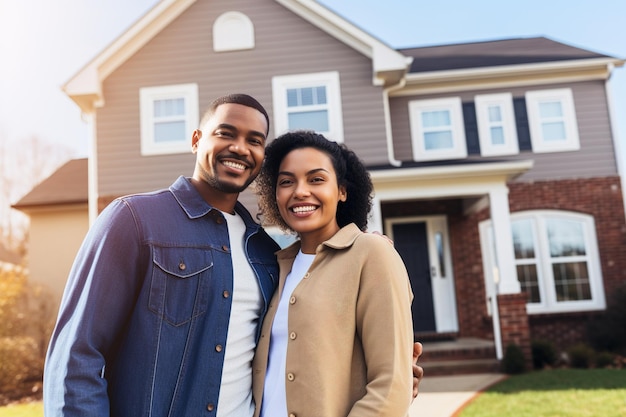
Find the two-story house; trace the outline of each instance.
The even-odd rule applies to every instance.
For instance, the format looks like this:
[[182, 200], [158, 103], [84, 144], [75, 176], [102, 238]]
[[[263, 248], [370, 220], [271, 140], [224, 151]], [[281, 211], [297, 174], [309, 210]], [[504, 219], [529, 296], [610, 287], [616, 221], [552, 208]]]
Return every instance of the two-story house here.
[[[191, 133], [211, 99], [229, 92], [246, 92], [264, 103], [272, 119], [271, 137], [293, 128], [312, 128], [355, 150], [368, 166], [376, 189], [371, 227], [389, 235], [406, 262], [414, 292], [414, 329], [418, 340], [472, 338], [493, 341], [498, 359], [507, 343], [518, 343], [528, 355], [530, 339], [548, 339], [561, 348], [583, 339], [586, 319], [605, 308], [607, 294], [626, 281], [626, 223], [608, 79], [623, 60], [570, 46], [542, 37], [395, 50], [312, 0], [163, 0], [72, 78], [63, 88], [91, 123], [92, 153], [89, 157], [89, 209], [92, 220], [114, 197], [166, 187], [179, 175], [191, 175], [195, 158], [190, 152]], [[246, 192], [240, 198], [253, 213], [257, 210], [254, 193]]]

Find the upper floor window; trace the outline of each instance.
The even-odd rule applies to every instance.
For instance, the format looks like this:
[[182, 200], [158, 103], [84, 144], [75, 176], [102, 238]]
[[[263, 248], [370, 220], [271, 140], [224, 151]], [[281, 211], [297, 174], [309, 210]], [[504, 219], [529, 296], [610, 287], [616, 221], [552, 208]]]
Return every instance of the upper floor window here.
[[526, 92], [526, 101], [532, 147], [534, 152], [554, 152], [578, 150], [580, 146], [574, 103], [571, 88], [561, 89], [530, 91]]
[[213, 49], [217, 52], [252, 49], [255, 45], [254, 27], [251, 20], [244, 13], [233, 11], [221, 14], [215, 21], [213, 27]]
[[140, 88], [140, 113], [141, 155], [150, 155], [189, 152], [192, 132], [197, 128], [199, 115], [198, 102], [198, 84], [182, 84], [178, 85]]
[[[517, 275], [521, 288], [528, 296], [527, 312], [532, 313], [567, 312], [601, 309], [605, 308], [605, 299], [593, 217], [576, 213], [557, 211], [529, 211], [511, 214], [511, 219], [513, 242]], [[488, 221], [481, 225], [481, 239], [484, 233], [493, 234], [492, 226]], [[495, 259], [494, 248], [490, 245], [489, 250], [491, 259]], [[490, 272], [488, 267], [486, 279]]]
[[475, 103], [481, 153], [484, 156], [493, 156], [517, 154], [519, 151], [512, 96], [509, 92], [500, 94], [479, 95], [475, 96]]
[[462, 158], [467, 157], [467, 150], [462, 111], [462, 105], [459, 97], [413, 101], [409, 102], [409, 111], [414, 161], [440, 160]]
[[339, 72], [318, 73], [272, 77], [275, 134], [279, 135], [287, 131], [301, 129], [311, 129], [323, 134], [328, 138], [337, 142], [343, 142], [343, 121], [340, 91]]

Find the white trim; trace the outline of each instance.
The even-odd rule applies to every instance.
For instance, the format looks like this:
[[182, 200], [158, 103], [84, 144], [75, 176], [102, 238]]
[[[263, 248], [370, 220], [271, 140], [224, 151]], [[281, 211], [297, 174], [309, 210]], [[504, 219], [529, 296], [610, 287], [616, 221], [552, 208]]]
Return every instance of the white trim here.
[[[272, 80], [273, 105], [274, 115], [274, 134], [278, 136], [290, 130], [288, 122], [288, 114], [287, 91], [290, 89], [297, 89], [323, 86], [326, 90], [326, 104], [310, 106], [312, 110], [326, 110], [328, 119], [328, 131], [324, 131], [319, 129], [314, 129], [323, 134], [329, 139], [341, 143], [344, 141], [343, 121], [339, 72], [335, 71], [314, 73], [274, 76]], [[305, 110], [308, 108], [304, 107], [301, 109]]]
[[[198, 127], [199, 117], [198, 92], [198, 85], [194, 83], [184, 84], [141, 88], [139, 92], [140, 98], [140, 121], [141, 155], [155, 155], [181, 153], [186, 153], [190, 151], [192, 132]], [[158, 100], [166, 100], [170, 99], [184, 99], [184, 114], [173, 118], [169, 121], [184, 122], [185, 128], [180, 137], [172, 138], [172, 141], [157, 142], [155, 138], [155, 132], [154, 127], [156, 122], [154, 114], [154, 102]]]
[[[413, 159], [416, 161], [424, 161], [454, 159], [458, 159], [467, 157], [467, 153], [464, 124], [462, 112], [462, 105], [460, 97], [445, 98], [424, 100], [415, 100], [408, 102], [411, 133], [411, 139], [413, 147]], [[451, 146], [443, 148], [435, 148], [429, 149], [429, 144], [426, 136], [431, 133], [446, 133], [450, 133]], [[435, 127], [426, 126], [425, 113], [446, 112], [449, 117], [449, 125], [442, 124]]]
[[[477, 95], [474, 97], [480, 147], [482, 156], [490, 156], [513, 155], [519, 153], [518, 141], [513, 104], [512, 93], [501, 93], [499, 94]], [[501, 129], [503, 140], [501, 144], [493, 142], [492, 128]], [[490, 116], [490, 108], [496, 107], [499, 110], [500, 120], [492, 120]]]
[[254, 25], [248, 16], [238, 11], [230, 11], [222, 14], [216, 19], [213, 25], [213, 48], [215, 52], [219, 52], [243, 50], [253, 49], [255, 46], [255, 40]]
[[[576, 115], [572, 90], [569, 88], [558, 89], [527, 91], [525, 96], [528, 116], [529, 127], [533, 152], [540, 153], [572, 151], [580, 150], [580, 145]], [[562, 124], [564, 136], [561, 140], [552, 140], [545, 137], [543, 127], [547, 124]], [[541, 104], [558, 103], [561, 111], [561, 116], [556, 116], [550, 117], [541, 114]]]

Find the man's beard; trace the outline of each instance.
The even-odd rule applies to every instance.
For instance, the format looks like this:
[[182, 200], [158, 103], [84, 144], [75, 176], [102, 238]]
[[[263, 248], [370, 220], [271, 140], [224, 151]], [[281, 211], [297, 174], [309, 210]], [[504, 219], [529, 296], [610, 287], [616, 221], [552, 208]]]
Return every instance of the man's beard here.
[[203, 170], [203, 177], [207, 184], [211, 187], [223, 193], [236, 194], [243, 192], [254, 180], [254, 177], [249, 178], [242, 186], [238, 185], [229, 183], [225, 181], [220, 180], [217, 174], [214, 169], [212, 173]]

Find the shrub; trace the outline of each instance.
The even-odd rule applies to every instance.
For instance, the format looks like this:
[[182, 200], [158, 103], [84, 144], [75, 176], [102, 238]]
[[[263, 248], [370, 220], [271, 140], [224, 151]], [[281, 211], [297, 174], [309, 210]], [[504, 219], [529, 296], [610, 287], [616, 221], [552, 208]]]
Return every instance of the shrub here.
[[533, 365], [534, 369], [542, 369], [546, 366], [553, 366], [557, 361], [557, 353], [555, 348], [552, 343], [547, 341], [536, 340], [531, 342], [531, 349], [532, 353]]
[[571, 367], [576, 368], [589, 368], [592, 362], [593, 357], [594, 353], [593, 349], [588, 346], [584, 344], [577, 344], [572, 347], [568, 350], [568, 354]]
[[622, 329], [626, 329], [626, 285], [622, 285], [610, 294], [607, 301], [607, 308], [605, 312], [589, 322], [587, 326], [587, 337], [591, 346], [598, 351], [606, 351], [626, 355], [626, 332]]
[[525, 372], [526, 364], [525, 358], [522, 349], [518, 345], [514, 344], [509, 344], [506, 349], [503, 360], [502, 366], [505, 373], [510, 374], [520, 374]]
[[596, 355], [595, 360], [595, 364], [596, 368], [605, 368], [610, 367], [614, 365], [615, 357], [615, 355], [609, 352], [601, 352]]

